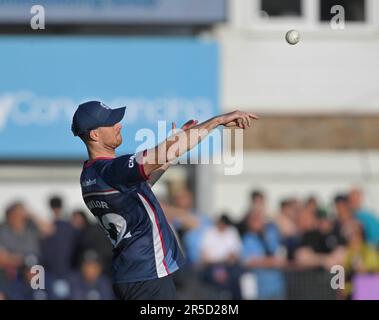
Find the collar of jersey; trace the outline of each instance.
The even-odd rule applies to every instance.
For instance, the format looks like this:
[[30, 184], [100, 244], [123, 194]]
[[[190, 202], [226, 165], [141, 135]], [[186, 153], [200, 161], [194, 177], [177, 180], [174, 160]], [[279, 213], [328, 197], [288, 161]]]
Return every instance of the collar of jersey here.
[[97, 157], [91, 160], [86, 160], [84, 163], [84, 167], [86, 167], [86, 168], [90, 166], [95, 162], [99, 160], [107, 160], [114, 159], [114, 157]]

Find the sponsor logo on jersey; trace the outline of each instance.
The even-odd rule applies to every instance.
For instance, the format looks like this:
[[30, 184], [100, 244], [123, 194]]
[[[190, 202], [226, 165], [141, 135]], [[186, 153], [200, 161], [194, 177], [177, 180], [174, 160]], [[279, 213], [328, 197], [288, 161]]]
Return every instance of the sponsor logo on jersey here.
[[134, 166], [134, 160], [136, 156], [135, 154], [133, 155], [129, 158], [129, 165], [128, 163], [129, 168], [133, 168]]
[[89, 179], [84, 181], [83, 180], [82, 185], [84, 187], [86, 187], [96, 184], [96, 179]]

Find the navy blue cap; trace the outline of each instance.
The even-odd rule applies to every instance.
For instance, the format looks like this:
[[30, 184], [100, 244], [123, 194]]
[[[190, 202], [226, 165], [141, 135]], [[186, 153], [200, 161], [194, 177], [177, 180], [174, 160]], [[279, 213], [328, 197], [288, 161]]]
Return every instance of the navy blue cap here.
[[121, 121], [124, 115], [126, 107], [116, 108], [118, 109], [112, 109], [107, 106], [103, 103], [98, 101], [89, 101], [79, 105], [73, 117], [72, 127], [72, 131], [75, 136], [81, 135], [99, 127], [112, 126]]

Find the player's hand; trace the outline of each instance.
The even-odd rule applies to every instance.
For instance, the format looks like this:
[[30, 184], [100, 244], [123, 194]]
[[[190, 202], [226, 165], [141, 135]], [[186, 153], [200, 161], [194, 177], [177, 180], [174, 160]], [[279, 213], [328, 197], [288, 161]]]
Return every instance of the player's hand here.
[[252, 113], [239, 111], [232, 111], [234, 112], [227, 113], [220, 116], [219, 115], [220, 124], [225, 126], [226, 127], [238, 127], [242, 129], [245, 129], [251, 126], [253, 120], [259, 120], [258, 116]]

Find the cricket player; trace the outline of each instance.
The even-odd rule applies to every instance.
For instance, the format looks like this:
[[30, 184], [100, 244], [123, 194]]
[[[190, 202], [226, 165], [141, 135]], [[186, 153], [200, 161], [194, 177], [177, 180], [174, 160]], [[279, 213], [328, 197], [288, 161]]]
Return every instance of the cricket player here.
[[176, 289], [171, 275], [184, 264], [184, 258], [172, 229], [167, 221], [164, 213], [151, 188], [175, 159], [197, 145], [214, 129], [220, 125], [244, 129], [251, 126], [253, 119], [258, 119], [254, 114], [237, 111], [218, 116], [199, 124], [193, 120], [186, 123], [180, 132], [176, 132], [154, 148], [137, 153], [116, 157], [115, 152], [122, 142], [120, 122], [124, 116], [125, 108], [112, 109], [98, 101], [90, 101], [79, 105], [73, 117], [72, 131], [75, 136], [79, 136], [86, 146], [89, 158], [84, 164], [80, 179], [83, 200], [103, 228], [113, 245], [113, 259], [112, 263], [113, 277], [113, 288], [117, 298], [124, 300], [140, 299], [147, 300], [170, 300], [176, 298]]

